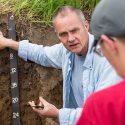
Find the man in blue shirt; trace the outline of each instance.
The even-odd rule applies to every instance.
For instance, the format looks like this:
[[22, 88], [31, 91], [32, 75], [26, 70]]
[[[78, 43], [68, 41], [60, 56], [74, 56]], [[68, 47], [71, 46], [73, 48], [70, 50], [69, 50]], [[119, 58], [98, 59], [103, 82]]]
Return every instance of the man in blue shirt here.
[[50, 47], [48, 46], [44, 47], [41, 45], [32, 44], [27, 40], [20, 41], [19, 43], [15, 41], [4, 38], [1, 34], [0, 41], [0, 48], [9, 47], [13, 49], [18, 50], [18, 55], [26, 61], [31, 60], [43, 66], [50, 67], [54, 67], [58, 69], [62, 69], [63, 77], [63, 109], [58, 109], [53, 105], [49, 103], [41, 97], [39, 98], [40, 102], [39, 106], [40, 105], [44, 105], [44, 109], [39, 109], [35, 108], [35, 101], [30, 101], [29, 103], [35, 112], [36, 112], [41, 116], [58, 117], [60, 125], [74, 125], [81, 112], [81, 108], [84, 103], [89, 95], [94, 92], [102, 89], [116, 83], [121, 80], [116, 74], [111, 66], [104, 57], [101, 57], [97, 54], [90, 50], [94, 40], [94, 36], [88, 33], [89, 28], [89, 24], [85, 19], [83, 14], [81, 10], [68, 6], [60, 8], [53, 18], [53, 24], [56, 33], [61, 43], [54, 45]]

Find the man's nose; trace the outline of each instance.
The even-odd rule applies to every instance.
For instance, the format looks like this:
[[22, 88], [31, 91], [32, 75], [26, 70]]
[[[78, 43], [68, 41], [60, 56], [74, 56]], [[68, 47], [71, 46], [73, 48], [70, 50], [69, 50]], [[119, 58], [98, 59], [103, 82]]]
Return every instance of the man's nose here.
[[75, 39], [74, 35], [70, 33], [68, 35], [68, 40], [69, 42], [73, 42]]

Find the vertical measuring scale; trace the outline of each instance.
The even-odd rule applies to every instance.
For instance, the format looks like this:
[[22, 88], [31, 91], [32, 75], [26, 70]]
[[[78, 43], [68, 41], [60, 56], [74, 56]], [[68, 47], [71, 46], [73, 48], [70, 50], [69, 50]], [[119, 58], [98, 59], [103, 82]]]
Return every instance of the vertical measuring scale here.
[[[12, 103], [12, 125], [20, 125], [20, 113], [19, 98], [19, 91], [18, 76], [17, 61], [17, 56], [18, 58], [17, 52], [14, 50], [10, 49], [9, 52], [10, 50], [10, 69], [11, 83], [11, 87]], [[8, 15], [8, 34], [10, 39], [16, 40], [16, 33], [15, 26], [14, 15], [10, 13]]]

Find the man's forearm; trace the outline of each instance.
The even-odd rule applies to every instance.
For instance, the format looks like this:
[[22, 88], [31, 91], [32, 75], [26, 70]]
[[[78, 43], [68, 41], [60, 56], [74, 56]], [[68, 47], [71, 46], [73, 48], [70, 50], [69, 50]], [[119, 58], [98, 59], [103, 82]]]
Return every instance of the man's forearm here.
[[6, 39], [7, 42], [5, 43], [7, 44], [6, 47], [13, 49], [18, 51], [19, 46], [19, 42], [15, 41], [11, 39]]

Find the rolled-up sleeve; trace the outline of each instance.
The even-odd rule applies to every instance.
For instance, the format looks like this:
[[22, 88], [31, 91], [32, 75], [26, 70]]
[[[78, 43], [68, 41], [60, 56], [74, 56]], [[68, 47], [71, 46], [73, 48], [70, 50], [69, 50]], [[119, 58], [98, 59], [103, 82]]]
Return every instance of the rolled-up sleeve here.
[[71, 109], [67, 108], [63, 108], [59, 110], [59, 121], [60, 125], [75, 125], [81, 113], [82, 109], [82, 108]]
[[24, 41], [20, 41], [19, 46], [18, 54], [19, 56], [20, 57], [25, 60], [25, 61], [30, 60], [34, 62], [43, 66], [49, 67], [60, 68], [58, 69], [62, 68], [62, 56], [63, 46], [61, 44], [57, 44], [50, 47], [48, 46], [43, 47], [43, 45], [39, 45], [30, 43], [29, 42], [28, 40], [22, 40]]

